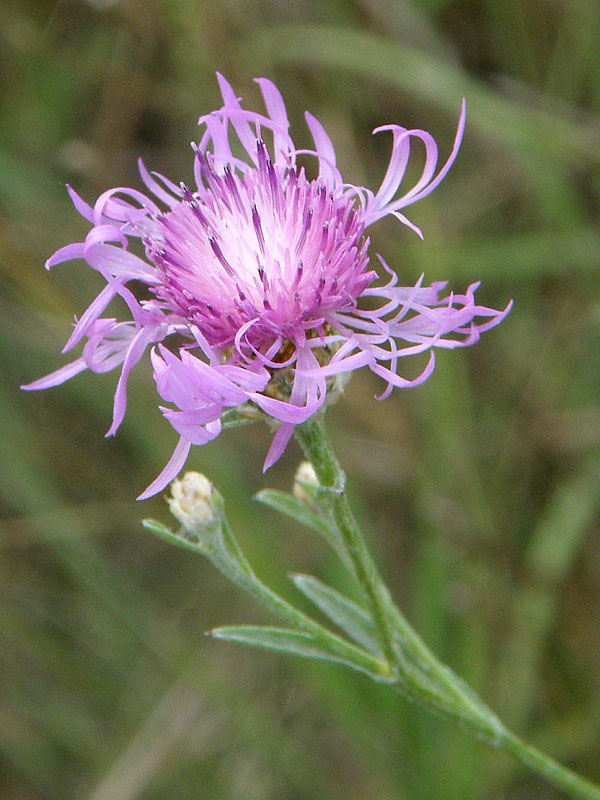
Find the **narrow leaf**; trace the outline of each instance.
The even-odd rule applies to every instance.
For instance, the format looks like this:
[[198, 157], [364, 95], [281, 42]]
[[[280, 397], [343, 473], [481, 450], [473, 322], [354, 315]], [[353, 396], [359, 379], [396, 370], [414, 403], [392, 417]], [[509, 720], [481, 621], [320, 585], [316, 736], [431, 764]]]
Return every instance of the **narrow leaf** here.
[[331, 652], [319, 644], [308, 634], [287, 629], [253, 626], [227, 626], [211, 630], [210, 635], [219, 639], [238, 642], [262, 648], [275, 650], [305, 657], [320, 659], [331, 662], [340, 663], [359, 669], [364, 670], [364, 668]]
[[180, 535], [176, 534], [171, 530], [158, 521], [150, 519], [144, 519], [142, 522], [143, 527], [170, 544], [180, 548], [192, 551], [206, 556], [206, 551], [200, 543], [196, 543], [184, 538]]
[[302, 502], [290, 494], [272, 489], [266, 489], [261, 491], [256, 495], [256, 499], [262, 503], [297, 521], [320, 534], [330, 543], [337, 547], [337, 533], [333, 527], [319, 515], [311, 510]]
[[369, 651], [379, 656], [380, 652], [375, 634], [374, 626], [367, 612], [356, 603], [312, 576], [297, 574], [291, 577], [297, 588], [310, 600], [330, 619], [359, 644]]

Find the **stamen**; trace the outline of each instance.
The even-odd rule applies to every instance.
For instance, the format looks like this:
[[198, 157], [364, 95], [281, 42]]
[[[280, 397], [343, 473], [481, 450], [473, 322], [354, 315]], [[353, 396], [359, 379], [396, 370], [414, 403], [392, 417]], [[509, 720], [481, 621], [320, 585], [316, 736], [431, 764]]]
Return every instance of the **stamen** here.
[[344, 234], [348, 235], [348, 234], [354, 223], [356, 217], [356, 213], [354, 208], [350, 208], [346, 219], [346, 223], [344, 229]]
[[189, 203], [195, 200], [194, 199], [193, 195], [185, 183], [181, 181], [180, 185], [183, 195], [183, 200]]
[[200, 208], [199, 204], [196, 200], [192, 200], [188, 205], [191, 210], [200, 223], [204, 228], [209, 228], [209, 223], [206, 217]]
[[172, 266], [178, 267], [184, 270], [184, 266], [176, 255], [172, 251], [163, 249], [162, 251], [161, 258], [163, 262], [167, 262]]
[[267, 162], [267, 168], [269, 184], [270, 186], [272, 199], [277, 213], [281, 214], [281, 195], [280, 188], [274, 166], [270, 158]]
[[266, 172], [266, 168], [268, 160], [264, 141], [261, 139], [257, 139], [256, 146], [257, 144], [257, 153], [259, 170], [264, 173]]
[[297, 288], [303, 275], [304, 268], [302, 260], [298, 264], [295, 277], [292, 286], [293, 290]]
[[232, 268], [222, 252], [214, 236], [209, 236], [209, 242], [212, 250], [219, 261], [224, 268], [227, 273], [230, 277], [235, 277], [235, 272]]
[[239, 210], [243, 214], [245, 214], [245, 208], [239, 193], [237, 182], [229, 164], [225, 166], [223, 179], [226, 187], [232, 196]]
[[224, 194], [220, 190], [219, 182], [210, 162], [210, 153], [204, 154], [198, 150], [196, 152], [196, 156], [200, 165], [201, 175], [206, 184], [206, 188], [214, 195], [220, 197]]
[[254, 227], [258, 243], [261, 253], [265, 254], [265, 241], [261, 225], [260, 217], [257, 209], [256, 204], [252, 203], [252, 220]]
[[303, 222], [303, 226], [300, 237], [296, 245], [296, 252], [299, 253], [305, 243], [308, 232], [311, 226], [314, 211], [310, 207], [306, 211]]

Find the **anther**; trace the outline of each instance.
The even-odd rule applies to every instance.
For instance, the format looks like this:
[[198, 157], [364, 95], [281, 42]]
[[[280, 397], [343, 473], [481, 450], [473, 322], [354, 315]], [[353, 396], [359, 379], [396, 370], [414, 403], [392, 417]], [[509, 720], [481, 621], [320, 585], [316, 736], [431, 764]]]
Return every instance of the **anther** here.
[[303, 225], [300, 237], [296, 246], [296, 252], [299, 252], [305, 244], [307, 234], [312, 222], [313, 214], [313, 210], [310, 208], [308, 208], [304, 216]]
[[214, 236], [209, 236], [208, 239], [212, 250], [219, 261], [224, 268], [227, 273], [230, 277], [234, 275], [234, 272], [221, 250]]
[[252, 220], [260, 250], [264, 255], [265, 249], [265, 242], [260, 220], [260, 217], [257, 209], [256, 204], [252, 203]]
[[296, 288], [299, 284], [303, 274], [303, 263], [304, 262], [300, 261], [297, 266], [296, 273], [292, 286], [292, 288]]
[[262, 139], [257, 139], [256, 143], [257, 147], [257, 152], [259, 167], [260, 171], [265, 171], [268, 159], [267, 158], [265, 143]]

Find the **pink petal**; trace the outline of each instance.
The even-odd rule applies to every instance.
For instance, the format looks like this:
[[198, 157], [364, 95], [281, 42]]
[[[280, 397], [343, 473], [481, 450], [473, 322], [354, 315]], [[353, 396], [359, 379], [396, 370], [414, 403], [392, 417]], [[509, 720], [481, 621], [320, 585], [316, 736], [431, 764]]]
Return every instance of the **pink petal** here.
[[191, 444], [182, 437], [180, 437], [179, 441], [172, 455], [167, 464], [156, 479], [138, 496], [137, 500], [144, 500], [156, 494], [167, 486], [179, 473], [183, 467], [187, 458]]
[[141, 158], [138, 158], [138, 168], [143, 181], [149, 190], [158, 198], [171, 208], [173, 208], [179, 201], [179, 197], [174, 197], [166, 191], [146, 168]]
[[155, 330], [151, 328], [142, 328], [133, 339], [127, 350], [123, 364], [121, 373], [114, 396], [112, 424], [105, 435], [107, 437], [114, 435], [121, 423], [123, 419], [126, 408], [126, 392], [127, 382], [130, 370], [140, 360], [144, 353], [147, 346], [154, 336]]
[[90, 224], [93, 220], [93, 210], [91, 206], [85, 202], [71, 186], [68, 183], [66, 186], [67, 190], [76, 209]]
[[295, 424], [289, 423], [281, 423], [273, 439], [263, 465], [263, 473], [267, 471], [281, 456], [287, 446], [295, 428]]
[[87, 365], [82, 358], [80, 358], [44, 377], [26, 385], [22, 385], [21, 389], [29, 391], [45, 389], [62, 384], [76, 375], [87, 369]]
[[45, 266], [48, 270], [57, 264], [70, 260], [80, 258], [84, 258], [85, 243], [75, 243], [63, 247], [58, 250], [46, 261]]
[[69, 338], [62, 351], [64, 354], [75, 346], [87, 332], [90, 325], [93, 324], [106, 307], [115, 296], [116, 292], [112, 286], [108, 285], [99, 294], [82, 315], [76, 324]]
[[321, 123], [309, 112], [305, 112], [305, 119], [315, 143], [316, 152], [319, 160], [319, 174], [329, 183], [337, 184], [342, 181], [339, 172], [336, 167], [336, 157], [335, 150], [331, 141]]

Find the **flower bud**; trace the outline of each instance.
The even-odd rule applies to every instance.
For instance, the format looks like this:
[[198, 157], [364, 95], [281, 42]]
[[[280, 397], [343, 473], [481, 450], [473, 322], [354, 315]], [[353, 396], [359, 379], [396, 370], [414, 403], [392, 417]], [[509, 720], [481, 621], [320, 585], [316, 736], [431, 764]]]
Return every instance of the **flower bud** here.
[[218, 495], [211, 482], [202, 473], [190, 471], [186, 473], [182, 479], [173, 481], [171, 485], [172, 496], [167, 499], [171, 513], [186, 529], [190, 530], [209, 525], [214, 522], [217, 516], [216, 502]]
[[319, 482], [313, 467], [311, 463], [307, 461], [303, 461], [299, 466], [295, 475], [293, 487], [293, 493], [296, 498], [305, 504], [311, 506], [314, 501], [313, 495], [309, 490], [314, 487], [315, 489], [319, 487]]

